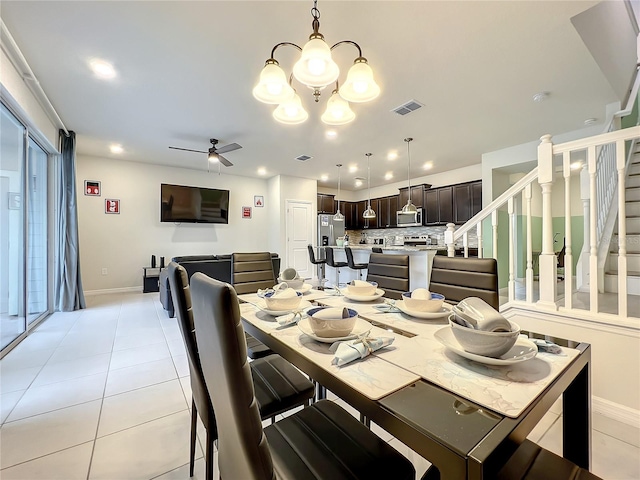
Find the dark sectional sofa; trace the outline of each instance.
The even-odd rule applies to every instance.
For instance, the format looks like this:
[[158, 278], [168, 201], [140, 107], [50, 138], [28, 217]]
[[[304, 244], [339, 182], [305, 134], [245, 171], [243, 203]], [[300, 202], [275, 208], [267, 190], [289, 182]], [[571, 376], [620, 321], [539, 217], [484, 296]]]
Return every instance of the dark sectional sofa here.
[[[195, 272], [201, 272], [222, 282], [231, 283], [231, 254], [223, 255], [178, 256], [170, 259], [184, 267], [189, 279]], [[175, 314], [168, 278], [168, 273], [166, 269], [160, 273], [159, 282], [159, 287], [160, 301], [170, 318], [175, 316]], [[281, 260], [276, 252], [271, 254], [275, 278], [279, 276]]]

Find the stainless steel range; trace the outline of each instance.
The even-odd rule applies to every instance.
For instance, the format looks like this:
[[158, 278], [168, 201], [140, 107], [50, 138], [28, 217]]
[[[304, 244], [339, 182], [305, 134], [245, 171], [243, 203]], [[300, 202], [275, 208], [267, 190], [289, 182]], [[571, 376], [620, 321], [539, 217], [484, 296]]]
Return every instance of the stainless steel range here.
[[404, 236], [404, 245], [415, 246], [422, 246], [431, 244], [431, 238], [427, 235], [423, 235], [419, 236]]

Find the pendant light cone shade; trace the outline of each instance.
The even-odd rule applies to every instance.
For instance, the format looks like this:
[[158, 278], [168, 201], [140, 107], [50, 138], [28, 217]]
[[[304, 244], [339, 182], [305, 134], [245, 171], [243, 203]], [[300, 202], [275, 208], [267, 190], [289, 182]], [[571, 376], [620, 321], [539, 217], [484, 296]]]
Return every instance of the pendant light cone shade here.
[[302, 106], [300, 98], [297, 94], [294, 94], [292, 98], [280, 104], [273, 112], [273, 116], [278, 122], [286, 124], [297, 124], [302, 123], [307, 120], [308, 114]]
[[371, 68], [367, 63], [366, 58], [356, 59], [356, 63], [349, 69], [346, 81], [340, 88], [340, 94], [342, 98], [350, 102], [358, 103], [371, 101], [379, 96], [380, 92], [380, 88], [375, 82], [373, 76], [373, 72]]
[[341, 213], [340, 208], [340, 191], [341, 177], [340, 173], [342, 165], [343, 164], [339, 164], [335, 166], [339, 167], [338, 168], [338, 181], [337, 202], [337, 208], [336, 212], [333, 216], [333, 219], [337, 221], [344, 221], [344, 215]]
[[371, 219], [376, 218], [376, 213], [371, 207], [370, 181], [370, 160], [371, 152], [366, 154], [367, 158], [368, 178], [368, 205], [366, 209], [363, 214], [363, 218], [367, 219]]
[[253, 90], [253, 97], [264, 103], [271, 104], [279, 104], [293, 97], [295, 93], [292, 87], [288, 84], [286, 74], [275, 60], [268, 60], [260, 74], [259, 81]]
[[302, 49], [301, 57], [295, 64], [293, 68], [293, 76], [300, 82], [308, 86], [315, 87], [322, 87], [330, 84], [336, 81], [339, 75], [339, 66], [332, 60], [330, 48], [323, 39], [315, 37], [309, 40]]
[[348, 102], [341, 98], [340, 94], [335, 91], [327, 102], [327, 107], [321, 119], [325, 124], [332, 125], [343, 125], [352, 122], [355, 118], [355, 114], [351, 109]]
[[412, 203], [411, 198], [411, 193], [410, 172], [411, 160], [409, 144], [414, 139], [409, 137], [404, 139], [405, 142], [407, 142], [408, 162], [408, 199], [407, 204], [402, 207], [402, 213], [413, 213], [417, 212], [416, 206]]

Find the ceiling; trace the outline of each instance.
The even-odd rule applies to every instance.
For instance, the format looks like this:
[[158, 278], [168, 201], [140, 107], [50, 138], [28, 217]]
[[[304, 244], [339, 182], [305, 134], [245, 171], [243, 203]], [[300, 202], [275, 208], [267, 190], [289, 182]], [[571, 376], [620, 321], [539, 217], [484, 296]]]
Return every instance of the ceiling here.
[[[604, 119], [605, 105], [618, 99], [569, 20], [598, 2], [591, 1], [319, 1], [320, 29], [329, 45], [345, 39], [359, 43], [383, 92], [374, 102], [352, 105], [357, 119], [349, 125], [330, 128], [337, 131], [337, 139], [326, 138], [327, 127], [320, 120], [329, 92], [316, 105], [309, 89], [293, 82], [310, 116], [306, 123], [295, 126], [280, 125], [270, 117], [273, 107], [256, 101], [250, 93], [274, 44], [287, 41], [303, 45], [311, 32], [311, 1], [85, 1], [2, 1], [2, 18], [66, 127], [77, 134], [77, 154], [207, 170], [207, 155], [170, 150], [169, 145], [207, 151], [212, 136], [220, 140], [219, 147], [235, 141], [244, 147], [224, 155], [235, 165], [221, 172], [257, 178], [259, 166], [265, 169], [267, 177], [280, 174], [318, 179], [325, 173], [330, 179], [318, 185], [336, 188], [338, 163], [359, 168], [355, 173], [342, 169], [342, 188], [354, 191], [353, 177], [367, 177], [365, 152], [371, 152], [371, 186], [401, 181], [407, 177], [407, 151], [403, 138], [411, 136], [412, 178], [480, 163], [483, 153], [535, 140], [546, 133], [558, 134], [583, 128], [586, 118]], [[88, 68], [88, 60], [97, 57], [111, 62], [119, 73], [114, 81], [97, 79]], [[345, 44], [333, 51], [343, 81], [357, 51]], [[280, 48], [275, 57], [289, 74], [297, 53], [293, 48]], [[390, 110], [414, 99], [425, 107], [402, 117]], [[122, 144], [125, 152], [116, 156], [108, 150], [112, 143]], [[543, 91], [550, 93], [546, 101], [535, 103], [532, 96]], [[396, 161], [386, 160], [391, 149], [400, 153]], [[303, 154], [314, 157], [304, 163], [293, 158]], [[383, 178], [388, 171], [394, 173], [393, 181]], [[425, 161], [433, 164], [427, 173], [423, 168]]]

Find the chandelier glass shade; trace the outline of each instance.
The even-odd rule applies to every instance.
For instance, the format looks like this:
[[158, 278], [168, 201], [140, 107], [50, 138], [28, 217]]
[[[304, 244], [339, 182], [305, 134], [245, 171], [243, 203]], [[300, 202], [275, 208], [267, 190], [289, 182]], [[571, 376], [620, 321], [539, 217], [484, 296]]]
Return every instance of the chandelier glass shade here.
[[302, 123], [307, 120], [308, 114], [303, 108], [300, 97], [294, 93], [294, 96], [280, 104], [273, 112], [273, 117], [278, 121], [285, 124], [290, 124], [290, 125]]
[[408, 161], [408, 197], [407, 204], [402, 207], [402, 213], [413, 213], [417, 212], [416, 206], [412, 203], [411, 198], [411, 189], [410, 174], [411, 162], [410, 149], [409, 145], [413, 138], [409, 137], [403, 140], [407, 143]]
[[367, 158], [368, 178], [368, 205], [366, 209], [363, 214], [363, 218], [367, 219], [371, 219], [376, 218], [376, 212], [372, 209], [371, 205], [370, 182], [370, 160], [371, 152], [366, 154]]
[[[355, 115], [347, 102], [361, 103], [371, 101], [379, 96], [380, 90], [373, 77], [373, 71], [362, 54], [360, 46], [351, 40], [344, 40], [330, 46], [325, 42], [324, 37], [319, 31], [320, 23], [320, 13], [317, 7], [317, 0], [314, 0], [312, 11], [312, 32], [307, 43], [302, 47], [290, 42], [282, 42], [275, 45], [260, 74], [259, 80], [253, 91], [254, 98], [264, 103], [280, 105], [276, 110], [293, 98], [295, 93], [292, 83], [293, 79], [312, 89], [315, 102], [318, 102], [323, 88], [334, 83], [336, 86], [328, 102], [327, 107], [321, 118], [324, 123], [331, 125], [343, 125], [355, 120]], [[354, 46], [359, 53], [348, 72], [345, 83], [341, 86], [338, 81], [340, 69], [332, 57], [332, 50], [346, 44]], [[292, 73], [288, 80], [285, 72], [274, 57], [276, 50], [284, 45], [293, 47], [300, 51], [300, 57], [293, 66]], [[273, 115], [276, 120], [288, 124], [304, 122], [308, 116], [301, 120], [302, 116], [295, 116], [297, 122], [287, 121], [290, 117], [274, 111]]]
[[341, 175], [340, 175], [342, 164], [337, 164], [338, 170], [338, 181], [337, 202], [337, 208], [336, 212], [333, 217], [334, 220], [339, 221], [343, 221], [345, 216], [341, 213], [340, 208], [340, 185]]

